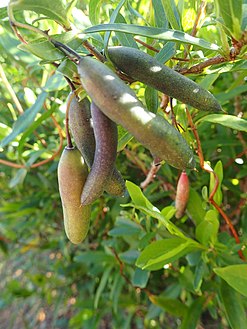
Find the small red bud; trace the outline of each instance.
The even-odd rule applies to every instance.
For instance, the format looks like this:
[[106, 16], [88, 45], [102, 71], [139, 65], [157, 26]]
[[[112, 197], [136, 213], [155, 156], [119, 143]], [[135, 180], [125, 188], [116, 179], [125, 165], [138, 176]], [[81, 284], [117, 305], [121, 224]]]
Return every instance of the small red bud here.
[[185, 171], [183, 171], [180, 176], [178, 182], [177, 187], [177, 191], [175, 201], [175, 206], [176, 210], [175, 217], [178, 219], [182, 217], [185, 211], [189, 197], [189, 189], [190, 191], [189, 181], [188, 177]]

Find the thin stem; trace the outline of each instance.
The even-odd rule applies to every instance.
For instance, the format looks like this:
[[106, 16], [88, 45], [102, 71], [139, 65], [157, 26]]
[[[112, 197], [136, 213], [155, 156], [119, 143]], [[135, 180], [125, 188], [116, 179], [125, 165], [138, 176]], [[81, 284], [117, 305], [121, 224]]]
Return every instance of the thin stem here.
[[19, 22], [15, 20], [13, 12], [13, 4], [9, 3], [7, 10], [8, 10], [8, 15], [10, 23], [11, 26], [15, 34], [19, 40], [23, 43], [27, 43], [20, 34], [16, 28], [17, 27], [27, 29], [30, 31], [34, 32], [34, 33], [42, 35], [44, 37], [49, 40], [49, 38], [48, 33], [41, 30], [40, 29], [28, 24], [22, 23]]
[[68, 99], [67, 105], [66, 108], [65, 125], [66, 130], [67, 146], [70, 148], [74, 147], [73, 146], [69, 130], [69, 116], [70, 106], [72, 101], [74, 97], [76, 97], [74, 93], [70, 93]]
[[19, 114], [23, 114], [24, 111], [16, 95], [7, 78], [3, 69], [2, 65], [0, 63], [0, 77], [2, 81], [9, 93], [13, 101], [14, 102], [19, 113]]
[[85, 48], [89, 50], [91, 54], [95, 56], [100, 61], [104, 63], [106, 60], [105, 56], [104, 56], [92, 45], [87, 41], [89, 40], [86, 40], [82, 43]]

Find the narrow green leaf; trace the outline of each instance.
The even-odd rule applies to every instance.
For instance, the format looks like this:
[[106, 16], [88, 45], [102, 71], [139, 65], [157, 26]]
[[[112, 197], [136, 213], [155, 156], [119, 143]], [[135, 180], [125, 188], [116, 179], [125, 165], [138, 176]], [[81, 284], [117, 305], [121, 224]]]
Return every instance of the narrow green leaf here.
[[219, 9], [219, 13], [220, 15], [223, 19], [225, 24], [224, 23], [225, 28], [229, 30], [230, 34], [238, 41], [241, 37], [242, 31], [241, 33], [242, 15], [242, 1], [240, 0], [216, 0], [217, 2], [217, 8]]
[[127, 144], [133, 137], [133, 135], [132, 135], [121, 126], [118, 126], [118, 141], [117, 152], [118, 152], [124, 149]]
[[241, 27], [242, 31], [245, 31], [247, 27], [247, 3], [245, 0], [244, 3], [242, 5], [242, 20]]
[[108, 280], [109, 280], [110, 273], [112, 269], [112, 267], [108, 267], [103, 273], [100, 283], [96, 291], [95, 296], [94, 304], [94, 308], [97, 309], [99, 302], [100, 297], [103, 291], [104, 290]]
[[189, 308], [185, 316], [179, 329], [196, 329], [198, 323], [203, 309], [203, 305], [206, 297], [202, 296], [193, 301], [193, 302]]
[[157, 90], [149, 86], [148, 85], [145, 89], [145, 95], [144, 93], [145, 99], [145, 101], [147, 109], [151, 112], [156, 113], [158, 109], [159, 104], [158, 103], [158, 94]]
[[67, 12], [62, 0], [56, 0], [56, 5], [55, 7], [53, 2], [49, 0], [41, 0], [37, 1], [29, 0], [14, 0], [16, 1], [12, 1], [12, 5], [15, 10], [28, 10], [33, 11], [39, 14], [41, 14], [55, 21], [59, 24], [63, 26], [67, 29], [70, 29], [70, 23], [67, 18]]
[[220, 297], [226, 317], [231, 327], [231, 329], [247, 329], [246, 313], [243, 304], [241, 297], [237, 292], [233, 289], [223, 280], [221, 280], [220, 291]]
[[163, 64], [165, 63], [173, 57], [176, 53], [176, 49], [175, 45], [177, 45], [173, 42], [167, 42], [161, 50], [154, 56], [159, 62]]
[[225, 267], [219, 268], [215, 268], [214, 271], [215, 273], [227, 282], [227, 283], [241, 294], [247, 297], [247, 264], [241, 264], [237, 265], [230, 265]]
[[180, 238], [173, 238], [167, 239], [160, 240], [153, 242], [144, 249], [141, 253], [137, 260], [136, 265], [144, 269], [153, 270], [157, 270], [163, 268], [166, 264], [174, 261], [178, 259], [188, 253], [197, 249], [196, 245], [193, 242], [193, 240], [187, 240]]
[[244, 84], [232, 89], [228, 90], [225, 91], [216, 95], [215, 95], [217, 99], [220, 103], [222, 105], [226, 103], [230, 100], [237, 96], [242, 94], [246, 92], [247, 90], [247, 84]]
[[45, 85], [43, 89], [47, 92], [49, 92], [61, 90], [65, 88], [67, 86], [67, 82], [64, 78], [62, 74], [58, 72], [56, 72], [56, 73], [51, 76], [50, 76]]
[[212, 114], [208, 115], [204, 116], [206, 117], [200, 118], [199, 122], [203, 122], [203, 121], [215, 123], [220, 124], [222, 125], [236, 130], [243, 131], [247, 132], [247, 120], [231, 115], [223, 114]]
[[78, 255], [74, 257], [74, 261], [78, 263], [87, 264], [85, 265], [96, 264], [113, 264], [115, 263], [115, 259], [113, 255], [106, 254], [105, 252], [101, 251], [90, 251], [86, 252], [82, 252]]
[[[222, 202], [222, 195], [221, 186], [223, 178], [223, 166], [221, 161], [219, 160], [215, 166], [214, 169], [215, 174], [217, 175], [218, 181], [218, 187], [216, 192], [214, 195], [213, 200], [220, 206]], [[213, 173], [210, 173], [210, 180], [209, 189], [210, 193], [212, 192], [215, 186], [216, 181]], [[247, 124], [247, 121], [246, 122]]]
[[102, 5], [102, 0], [90, 0], [89, 3], [89, 18], [92, 24], [94, 25], [99, 23], [100, 19], [100, 9]]
[[[121, 45], [124, 46], [135, 48], [139, 49], [138, 48], [138, 46], [135, 40], [134, 41], [134, 37], [130, 34], [119, 32], [115, 32], [116, 36], [118, 39]], [[125, 23], [126, 25], [126, 21], [124, 17], [119, 13], [118, 14], [115, 21], [117, 23]]]
[[19, 142], [18, 149], [18, 153], [21, 154], [22, 154], [23, 148], [25, 144], [27, 138], [36, 128], [40, 126], [42, 122], [51, 116], [51, 115], [56, 109], [54, 106], [53, 108], [46, 112], [45, 112], [36, 120], [26, 129], [25, 128], [25, 132], [23, 133]]
[[150, 38], [171, 41], [175, 41], [184, 43], [188, 44], [192, 44], [203, 48], [218, 51], [221, 49], [215, 44], [210, 43], [202, 39], [194, 37], [181, 31], [168, 29], [151, 27], [135, 25], [125, 24], [117, 23], [119, 24], [102, 24], [94, 26], [88, 28], [83, 31], [85, 33], [92, 33], [106, 31], [116, 31], [138, 35], [145, 36]]
[[171, 26], [174, 30], [181, 30], [181, 22], [178, 10], [177, 9], [174, 0], [162, 0], [163, 5], [165, 10], [166, 16]]
[[58, 67], [56, 71], [61, 73], [63, 75], [67, 77], [72, 80], [74, 79], [77, 73], [77, 67], [75, 63], [68, 59], [63, 60], [61, 63]]
[[13, 188], [20, 184], [22, 184], [27, 174], [27, 169], [25, 168], [20, 168], [22, 169], [18, 169], [14, 176], [14, 178], [13, 176], [9, 182], [9, 188]]
[[151, 296], [150, 298], [153, 304], [154, 304], [160, 307], [169, 313], [176, 316], [177, 317], [183, 317], [186, 313], [188, 309], [188, 307], [177, 299], [169, 298], [168, 298], [164, 296], [160, 295], [158, 296]]
[[[115, 22], [116, 19], [122, 7], [125, 3], [128, 0], [121, 0], [114, 11], [112, 13], [110, 19], [109, 25], [110, 25]], [[104, 49], [106, 56], [107, 54], [107, 49], [111, 32], [109, 30], [105, 33], [104, 40]], [[125, 24], [123, 25], [127, 25], [129, 24]], [[121, 24], [120, 22], [119, 24]], [[120, 30], [119, 32], [121, 32]]]
[[7, 137], [3, 139], [1, 143], [1, 147], [5, 147], [7, 145], [11, 142], [29, 126], [34, 120], [37, 114], [42, 108], [44, 102], [47, 96], [47, 92], [42, 92], [38, 97], [34, 105], [23, 113], [17, 120], [14, 125], [12, 131]]
[[131, 198], [135, 205], [138, 206], [144, 207], [151, 210], [158, 211], [160, 211], [155, 207], [150, 203], [150, 202], [144, 195], [139, 187], [133, 183], [129, 181], [126, 181], [126, 186], [130, 195]]
[[162, 2], [162, 0], [152, 0], [153, 10], [154, 8], [155, 19], [156, 27], [167, 28], [168, 28], [168, 22], [164, 9]]
[[133, 279], [132, 277], [132, 282], [133, 286], [141, 288], [145, 288], [147, 284], [150, 274], [150, 272], [145, 270], [139, 269], [141, 268], [136, 268], [134, 274]]

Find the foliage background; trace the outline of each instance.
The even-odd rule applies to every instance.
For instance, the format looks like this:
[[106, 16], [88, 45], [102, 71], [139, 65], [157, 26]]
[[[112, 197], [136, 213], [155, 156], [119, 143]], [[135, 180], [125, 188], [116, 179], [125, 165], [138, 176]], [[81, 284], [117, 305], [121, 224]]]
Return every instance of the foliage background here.
[[[33, 41], [40, 36], [28, 30], [21, 29], [22, 36], [34, 42], [29, 48], [19, 42], [10, 27], [6, 7], [0, 8], [0, 63], [1, 67], [0, 104], [1, 168], [0, 193], [0, 260], [0, 302], [1, 328], [181, 328], [246, 328], [246, 266], [237, 253], [241, 247], [246, 256], [246, 173], [246, 85], [246, 35], [242, 36], [247, 24], [246, 1], [206, 1], [196, 36], [220, 47], [220, 51], [194, 45], [189, 48], [182, 33], [182, 41], [151, 39], [147, 29], [139, 39], [159, 49], [166, 64], [177, 69], [186, 69], [218, 55], [225, 56], [226, 60], [189, 76], [214, 94], [227, 114], [244, 119], [235, 121], [229, 116], [219, 124], [215, 117], [190, 109], [200, 138], [205, 160], [210, 161], [221, 182], [216, 201], [231, 219], [240, 237], [240, 245], [236, 243], [223, 219], [208, 202], [208, 196], [212, 188], [213, 178], [198, 166], [198, 172], [188, 172], [191, 186], [190, 199], [185, 216], [178, 221], [174, 216], [174, 201], [179, 171], [163, 163], [154, 180], [142, 192], [137, 188], [145, 179], [152, 164], [151, 154], [133, 139], [124, 144], [125, 133], [120, 131], [117, 165], [125, 179], [135, 184], [128, 183], [130, 198], [113, 199], [105, 195], [93, 205], [91, 227], [87, 239], [81, 245], [75, 246], [68, 242], [63, 230], [61, 203], [59, 198], [56, 172], [59, 156], [41, 166], [35, 167], [35, 163], [48, 159], [65, 146], [64, 121], [66, 104], [69, 88], [61, 73], [71, 77], [75, 69], [67, 62], [57, 70], [50, 62], [62, 63], [63, 56], [44, 42]], [[68, 21], [81, 31], [88, 27], [106, 23], [126, 23], [152, 28], [172, 29], [191, 34], [202, 2], [198, 1], [140, 1], [61, 1], [61, 5], [71, 5], [66, 9]], [[44, 31], [49, 29], [53, 35], [64, 33], [64, 29], [54, 21], [54, 14], [64, 12], [60, 7], [46, 14], [52, 19], [33, 22], [39, 13], [27, 10], [30, 0], [17, 1], [16, 20], [38, 26]], [[113, 32], [108, 40], [104, 32], [89, 34], [89, 40], [100, 52], [107, 41], [115, 45], [121, 43], [137, 46], [132, 34]], [[147, 107], [160, 110], [161, 95], [139, 83], [131, 85]], [[189, 238], [203, 246], [201, 250], [177, 249], [181, 245], [161, 221], [171, 222]], [[182, 104], [173, 101], [176, 118], [185, 130], [184, 136], [196, 148], [196, 144]], [[87, 52], [75, 36], [66, 32], [61, 41], [69, 40], [69, 45], [82, 52]], [[188, 62], [177, 61], [172, 57], [182, 57], [189, 52]], [[50, 8], [49, 1], [39, 0], [40, 8]], [[236, 58], [231, 57], [233, 45], [239, 52]], [[154, 260], [155, 269], [146, 264], [150, 258]], [[161, 240], [159, 248], [151, 244]], [[165, 255], [160, 264], [157, 255]], [[168, 251], [173, 253], [171, 257], [166, 256]], [[147, 255], [142, 253], [147, 246]], [[164, 116], [171, 121], [170, 114]], [[169, 250], [169, 239], [173, 241]], [[65, 15], [59, 15], [67, 22]]]

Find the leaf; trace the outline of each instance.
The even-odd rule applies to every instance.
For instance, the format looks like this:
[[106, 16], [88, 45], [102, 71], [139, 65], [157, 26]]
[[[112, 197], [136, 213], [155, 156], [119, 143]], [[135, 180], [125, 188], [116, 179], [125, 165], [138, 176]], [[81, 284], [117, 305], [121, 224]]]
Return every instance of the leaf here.
[[121, 126], [118, 126], [118, 141], [117, 152], [118, 152], [124, 149], [126, 145], [133, 137], [133, 135], [132, 135]]
[[220, 291], [220, 299], [223, 305], [224, 311], [227, 319], [232, 329], [247, 329], [246, 314], [244, 306], [239, 294], [234, 290], [223, 280], [221, 280]]
[[13, 188], [18, 185], [23, 183], [25, 178], [27, 174], [27, 170], [26, 168], [22, 168], [18, 170], [17, 170], [16, 174], [11, 179], [9, 183], [9, 188]]
[[165, 63], [173, 57], [176, 53], [176, 49], [175, 45], [177, 45], [173, 42], [167, 42], [161, 50], [154, 56], [159, 62], [163, 64]]
[[159, 105], [158, 102], [158, 94], [157, 90], [149, 86], [148, 85], [145, 89], [145, 101], [147, 109], [151, 112], [156, 113]]
[[[121, 46], [125, 46], [134, 48], [138, 49], [138, 47], [136, 41], [135, 41], [133, 36], [129, 34], [119, 32], [115, 32], [116, 36], [118, 39], [121, 45]], [[124, 17], [119, 13], [115, 21], [117, 23], [126, 23], [126, 21]]]
[[168, 28], [168, 22], [164, 9], [162, 2], [162, 0], [152, 0], [152, 3], [154, 11], [156, 26], [159, 27]]
[[196, 225], [197, 226], [198, 225], [204, 220], [206, 212], [203, 208], [202, 205], [203, 201], [199, 194], [192, 188], [190, 188], [190, 191], [189, 200], [187, 204], [187, 210], [190, 216]]
[[97, 309], [99, 302], [100, 297], [103, 291], [104, 290], [108, 280], [109, 280], [111, 269], [112, 271], [112, 267], [108, 267], [108, 268], [104, 270], [102, 277], [100, 281], [100, 283], [96, 291], [95, 296], [94, 304], [94, 308]]
[[[112, 13], [110, 19], [110, 24], [115, 22], [120, 11], [123, 5], [124, 5], [127, 0], [121, 0], [115, 9]], [[107, 49], [111, 33], [110, 31], [107, 31], [107, 33], [105, 33], [104, 40], [104, 49], [106, 56], [107, 54]], [[129, 24], [125, 24], [123, 25], [127, 25]], [[121, 32], [120, 30], [119, 32]]]
[[94, 264], [113, 264], [115, 263], [115, 259], [113, 255], [106, 254], [105, 252], [101, 251], [90, 251], [86, 252], [82, 252], [78, 255], [74, 257], [74, 261], [78, 263], [87, 264], [87, 265]]
[[64, 89], [67, 85], [67, 81], [64, 78], [61, 73], [57, 72], [56, 73], [51, 76], [50, 76], [45, 85], [43, 89], [47, 92], [57, 91], [60, 90]]
[[[214, 168], [214, 172], [217, 176], [219, 185], [218, 186], [217, 190], [213, 197], [213, 200], [220, 206], [222, 202], [222, 195], [221, 186], [223, 178], [223, 166], [221, 161], [219, 160], [215, 166]], [[213, 173], [210, 173], [210, 182], [209, 187], [210, 195], [213, 190], [215, 186], [216, 181]]]
[[225, 267], [217, 268], [214, 269], [214, 272], [223, 279], [232, 287], [236, 290], [241, 294], [247, 297], [247, 264], [241, 264], [237, 265], [230, 265]]
[[246, 92], [247, 90], [247, 84], [244, 84], [232, 89], [228, 90], [225, 91], [216, 95], [216, 97], [220, 104], [222, 105], [237, 96], [241, 94]]
[[247, 132], [247, 120], [231, 115], [223, 114], [211, 114], [199, 119], [201, 120], [198, 121], [203, 122], [203, 121], [210, 122], [220, 124], [222, 125], [236, 130], [243, 131]]
[[90, 0], [89, 3], [89, 18], [92, 24], [94, 25], [99, 23], [100, 19], [100, 9], [102, 5], [102, 0]]
[[143, 288], [145, 288], [147, 284], [150, 274], [150, 272], [145, 270], [139, 269], [141, 268], [136, 268], [134, 274], [133, 278], [132, 279], [132, 285], [136, 287]]
[[128, 236], [137, 235], [142, 231], [140, 226], [135, 223], [135, 222], [125, 219], [124, 219], [121, 218], [116, 221], [116, 227], [109, 231], [108, 234], [110, 236], [120, 236], [120, 237], [125, 235]]
[[154, 206], [150, 202], [143, 194], [140, 188], [133, 183], [129, 181], [126, 181], [126, 186], [130, 195], [131, 198], [134, 204], [126, 205], [126, 204], [123, 206], [133, 206], [148, 215], [159, 220], [160, 223], [165, 226], [168, 231], [173, 235], [175, 235], [186, 239], [185, 235], [171, 222], [164, 216], [160, 213], [159, 209]]
[[196, 45], [196, 46], [217, 51], [221, 49], [215, 44], [209, 43], [203, 39], [192, 37], [192, 36], [181, 31], [168, 29], [151, 27], [118, 23], [119, 24], [101, 24], [88, 28], [83, 31], [85, 33], [92, 33], [106, 31], [115, 31], [133, 34], [136, 35], [145, 36], [150, 38], [171, 41], [175, 41], [183, 43]]
[[163, 5], [165, 10], [166, 16], [171, 26], [174, 30], [181, 30], [181, 22], [179, 14], [175, 4], [174, 0], [162, 0]]
[[185, 316], [179, 329], [196, 329], [201, 315], [202, 314], [203, 306], [205, 299], [205, 298], [206, 297], [202, 296], [193, 301], [193, 302], [190, 306]]
[[231, 37], [232, 35], [236, 41], [240, 40], [242, 32], [241, 30], [242, 18], [242, 1], [238, 0], [216, 0], [219, 13], [223, 19], [225, 24], [224, 25], [226, 29], [230, 31]]
[[42, 92], [38, 97], [34, 105], [33, 105], [27, 110], [18, 118], [14, 124], [12, 131], [8, 136], [3, 139], [1, 143], [1, 147], [5, 147], [7, 145], [12, 141], [28, 127], [34, 120], [37, 114], [42, 108], [44, 102], [47, 96], [47, 92]]
[[219, 230], [218, 212], [214, 210], [210, 210], [206, 213], [205, 218], [196, 228], [196, 237], [202, 244], [207, 246], [210, 242], [214, 244], [217, 240], [218, 228]]
[[[64, 59], [65, 56], [63, 52], [62, 52], [58, 49], [49, 41], [43, 38], [39, 38], [27, 44], [21, 44], [17, 47], [22, 50], [33, 54], [38, 57], [48, 61], [54, 61]], [[67, 45], [71, 48], [73, 49], [77, 49], [81, 44], [82, 40], [76, 37], [75, 33], [73, 32], [68, 32], [59, 35], [53, 36], [54, 39], [62, 43]]]
[[37, 1], [29, 0], [13, 0], [15, 1], [11, 1], [13, 7], [14, 8], [12, 9], [24, 11], [22, 10], [28, 10], [36, 12], [37, 14], [41, 14], [48, 18], [49, 18], [55, 21], [59, 24], [63, 26], [67, 29], [70, 29], [70, 23], [67, 18], [66, 8], [65, 7], [62, 0], [56, 0], [56, 5], [55, 7], [53, 2], [49, 0], [41, 0]]
[[75, 63], [70, 60], [66, 58], [65, 60], [61, 62], [61, 63], [58, 67], [56, 71], [61, 73], [61, 74], [65, 76], [71, 80], [74, 80], [77, 74], [77, 67]]
[[167, 312], [177, 317], [181, 317], [185, 315], [188, 309], [188, 307], [177, 299], [170, 298], [160, 295], [159, 296], [151, 295], [150, 298], [151, 302], [156, 305], [162, 308]]
[[136, 262], [137, 266], [143, 269], [153, 270], [157, 270], [163, 268], [166, 264], [174, 261], [178, 259], [188, 253], [197, 250], [196, 246], [193, 242], [193, 240], [186, 240], [181, 238], [175, 237], [177, 238], [166, 239], [160, 240], [153, 242], [144, 249], [141, 253]]

